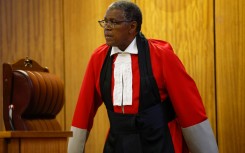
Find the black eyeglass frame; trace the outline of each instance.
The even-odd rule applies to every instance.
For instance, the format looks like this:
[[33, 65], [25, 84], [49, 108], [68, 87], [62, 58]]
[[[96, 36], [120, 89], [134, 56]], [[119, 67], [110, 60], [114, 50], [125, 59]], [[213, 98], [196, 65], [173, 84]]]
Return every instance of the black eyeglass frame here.
[[108, 25], [112, 28], [115, 28], [115, 26], [120, 24], [124, 22], [131, 22], [134, 20], [127, 20], [117, 21], [113, 21], [99, 20], [98, 22], [101, 27], [103, 28], [107, 27], [105, 26]]

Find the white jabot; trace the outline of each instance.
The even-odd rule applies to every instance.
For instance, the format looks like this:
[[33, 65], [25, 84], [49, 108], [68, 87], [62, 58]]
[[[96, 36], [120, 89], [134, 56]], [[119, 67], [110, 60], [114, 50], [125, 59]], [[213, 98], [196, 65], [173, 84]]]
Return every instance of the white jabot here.
[[118, 55], [114, 63], [115, 67], [114, 68], [114, 81], [113, 100], [113, 105], [116, 106], [128, 105], [132, 105], [132, 72], [131, 59], [131, 55], [129, 54], [138, 54], [138, 51], [136, 43], [136, 37], [126, 49], [125, 51], [121, 51], [118, 47], [112, 47], [111, 53], [111, 57], [114, 54], [118, 54]]

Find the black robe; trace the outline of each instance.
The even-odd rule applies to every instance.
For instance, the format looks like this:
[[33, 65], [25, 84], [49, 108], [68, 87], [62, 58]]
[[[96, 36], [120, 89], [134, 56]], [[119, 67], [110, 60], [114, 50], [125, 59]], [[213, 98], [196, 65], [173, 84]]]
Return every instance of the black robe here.
[[100, 78], [100, 86], [102, 98], [106, 106], [110, 123], [110, 129], [109, 134], [104, 147], [104, 153], [174, 153], [173, 145], [169, 129], [168, 128], [168, 122], [176, 117], [172, 107], [170, 100], [168, 99], [163, 102], [161, 102], [160, 96], [157, 85], [152, 72], [148, 43], [144, 36], [140, 32], [136, 37], [136, 41], [138, 50], [140, 75], [140, 93], [139, 114], [123, 114], [114, 112], [113, 107], [111, 92], [111, 84], [112, 62], [112, 58], [110, 57], [111, 49], [110, 47], [106, 57], [101, 71]]

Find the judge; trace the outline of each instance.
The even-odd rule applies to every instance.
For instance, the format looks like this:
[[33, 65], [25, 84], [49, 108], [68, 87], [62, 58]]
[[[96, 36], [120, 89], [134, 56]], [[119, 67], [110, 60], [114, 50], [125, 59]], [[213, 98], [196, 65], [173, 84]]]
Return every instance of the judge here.
[[93, 119], [99, 106], [104, 102], [106, 107], [110, 123], [110, 127], [104, 148], [104, 153], [188, 153], [189, 151], [193, 153], [218, 153], [217, 145], [199, 93], [194, 81], [187, 73], [183, 65], [168, 42], [154, 39], [146, 39], [141, 32], [142, 16], [141, 12], [138, 6], [131, 2], [125, 1], [118, 1], [111, 4], [107, 10], [103, 20], [99, 21], [100, 26], [104, 29], [104, 34], [106, 42], [95, 50], [91, 57], [81, 86], [80, 93], [75, 110], [71, 128], [73, 132], [73, 137], [69, 139], [68, 149], [68, 153], [82, 153], [84, 150], [84, 146], [93, 124]]

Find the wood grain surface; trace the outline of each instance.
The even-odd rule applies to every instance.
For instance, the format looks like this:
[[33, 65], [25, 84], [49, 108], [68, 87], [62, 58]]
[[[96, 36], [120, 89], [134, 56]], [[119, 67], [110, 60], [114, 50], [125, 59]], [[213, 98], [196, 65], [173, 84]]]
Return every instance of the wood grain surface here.
[[[34, 60], [38, 62], [41, 66], [48, 67], [51, 73], [55, 74], [59, 77], [64, 81], [64, 51], [63, 8], [63, 4], [62, 0], [31, 0], [27, 1], [11, 0], [0, 0], [0, 65], [0, 78], [1, 82], [0, 91], [0, 110], [2, 110], [2, 63], [6, 62], [13, 63], [22, 58], [29, 57]], [[58, 120], [64, 130], [64, 110], [57, 116]], [[0, 111], [0, 128], [4, 130], [4, 126], [2, 118], [2, 111]]]
[[[72, 1], [68, 0], [64, 0], [65, 37], [65, 61], [66, 95], [66, 128], [70, 130], [71, 122], [76, 104], [79, 93], [80, 88], [87, 64], [90, 57], [94, 50], [103, 43], [105, 43], [103, 33], [103, 29], [99, 25], [97, 21], [103, 19], [108, 6], [113, 0], [93, 1], [86, 1], [74, 0]], [[87, 153], [99, 153], [103, 152], [103, 148], [109, 126], [107, 114], [104, 105], [100, 107], [94, 119], [94, 123], [87, 142], [86, 144], [85, 151]]]
[[232, 1], [226, 0], [215, 0], [216, 9], [215, 16], [216, 25], [215, 29], [216, 33], [216, 55], [217, 91], [217, 111], [218, 121], [217, 119], [219, 148], [221, 153], [245, 153], [245, 9], [245, 0], [236, 0]]

